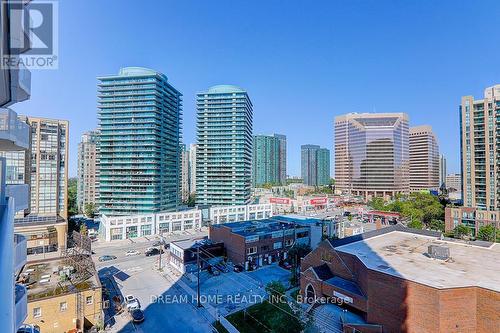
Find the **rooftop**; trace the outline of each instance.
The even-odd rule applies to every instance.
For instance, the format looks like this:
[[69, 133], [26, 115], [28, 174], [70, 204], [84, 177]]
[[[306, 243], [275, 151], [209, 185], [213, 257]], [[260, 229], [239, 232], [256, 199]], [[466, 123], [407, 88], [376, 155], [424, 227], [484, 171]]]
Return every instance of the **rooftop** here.
[[75, 272], [75, 268], [66, 263], [62, 258], [55, 260], [49, 260], [26, 265], [20, 275], [19, 279], [19, 283], [25, 285], [28, 290], [28, 300], [31, 301], [48, 297], [54, 297], [72, 293], [78, 290], [86, 290], [99, 286], [96, 273], [84, 281], [72, 282], [68, 279]]
[[213, 227], [226, 227], [230, 229], [233, 233], [238, 234], [244, 236], [249, 236], [284, 230], [294, 229], [294, 221], [299, 225], [303, 225], [312, 224], [312, 222], [308, 220], [316, 220], [313, 222], [315, 223], [321, 220], [289, 217], [283, 216], [274, 216], [268, 219], [258, 220], [253, 220], [237, 222], [228, 223], [213, 225]]
[[237, 86], [233, 85], [217, 85], [213, 86], [208, 89], [208, 93], [227, 93], [240, 92], [244, 92], [246, 91]]
[[[366, 237], [335, 247], [337, 251], [355, 255], [370, 269], [399, 277], [436, 288], [451, 288], [476, 286], [500, 292], [500, 259], [500, 244], [490, 244], [487, 248], [484, 243], [479, 246], [473, 245], [463, 242], [448, 240], [442, 240], [438, 237], [431, 235], [405, 231], [399, 230], [399, 228], [383, 228], [388, 232], [382, 232], [372, 237]], [[451, 258], [447, 260], [433, 259], [426, 255], [429, 245], [437, 245], [449, 248]]]
[[194, 245], [199, 243], [201, 244], [205, 244], [209, 241], [207, 238], [203, 237], [203, 238], [192, 239], [188, 239], [170, 242], [173, 244], [184, 250], [192, 248]]

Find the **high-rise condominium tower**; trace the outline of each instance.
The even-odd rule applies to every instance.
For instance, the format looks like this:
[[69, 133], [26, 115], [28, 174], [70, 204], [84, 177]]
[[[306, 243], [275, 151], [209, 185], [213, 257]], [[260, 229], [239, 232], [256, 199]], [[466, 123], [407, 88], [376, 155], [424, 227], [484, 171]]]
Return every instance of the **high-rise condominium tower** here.
[[196, 191], [196, 170], [197, 166], [196, 163], [197, 145], [195, 144], [191, 144], [189, 148], [189, 179], [190, 187], [189, 185], [190, 193], [195, 193]]
[[190, 193], [189, 182], [189, 152], [186, 148], [186, 144], [181, 144], [181, 179], [180, 183], [181, 187], [180, 192], [181, 190], [181, 198], [182, 202], [187, 202]]
[[315, 145], [301, 145], [301, 174], [304, 184], [311, 186], [319, 186], [328, 185], [330, 181], [330, 153], [328, 149]]
[[65, 219], [68, 217], [67, 207], [68, 199], [67, 195], [68, 187], [68, 170], [67, 165], [68, 161], [69, 125], [68, 121], [31, 117], [19, 117], [25, 119], [31, 128], [31, 152], [30, 165], [31, 163], [30, 188], [31, 199], [30, 206], [30, 214], [41, 216], [59, 216]]
[[197, 137], [198, 143], [197, 152], [196, 191], [197, 195], [196, 200], [197, 204], [220, 205], [237, 205], [246, 204], [250, 201], [251, 184], [253, 140], [252, 136], [253, 124], [253, 113], [252, 104], [246, 91], [238, 87], [229, 85], [217, 85], [197, 94]]
[[500, 174], [497, 168], [497, 160], [500, 147], [500, 123], [496, 118], [500, 110], [500, 84], [485, 89], [483, 99], [475, 100], [473, 96], [465, 96], [461, 98], [460, 113], [461, 141], [462, 194], [464, 206], [475, 207], [486, 210], [496, 210], [500, 208], [498, 193], [498, 185]]
[[284, 185], [286, 181], [286, 136], [277, 134], [272, 135], [258, 135], [254, 136], [253, 158], [253, 186], [260, 186], [267, 183], [269, 184]]
[[446, 183], [447, 169], [447, 163], [446, 159], [444, 155], [440, 155], [439, 164], [439, 184], [440, 188], [443, 184], [445, 188], [447, 187]]
[[98, 203], [99, 171], [98, 136], [98, 131], [90, 131], [83, 134], [80, 142], [78, 145], [78, 158], [77, 181], [77, 203], [79, 211], [84, 211], [86, 204], [94, 204], [97, 209]]
[[336, 188], [344, 192], [362, 196], [368, 199], [378, 196], [387, 198], [399, 193], [409, 193], [409, 138], [408, 115], [404, 113], [364, 113], [360, 114], [353, 113], [335, 117], [335, 170]]
[[177, 208], [180, 198], [180, 149], [182, 102], [181, 93], [172, 86], [164, 74], [145, 68], [130, 67], [121, 69], [118, 75], [100, 77], [98, 86], [100, 134], [99, 138], [100, 160], [99, 188], [100, 202], [100, 213], [110, 216], [153, 213], [160, 211], [172, 211]]
[[422, 126], [411, 127], [409, 131], [409, 145], [410, 166], [409, 170], [410, 180], [410, 192], [416, 192], [424, 190], [438, 190], [440, 185], [439, 182], [439, 148], [436, 136], [432, 130], [431, 126], [424, 125]]

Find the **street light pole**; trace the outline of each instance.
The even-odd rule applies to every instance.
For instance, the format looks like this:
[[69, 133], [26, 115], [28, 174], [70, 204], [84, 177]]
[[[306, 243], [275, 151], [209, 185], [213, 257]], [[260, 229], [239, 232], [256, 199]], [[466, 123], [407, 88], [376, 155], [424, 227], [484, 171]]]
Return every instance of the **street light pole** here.
[[200, 298], [200, 244], [198, 244], [197, 251], [197, 307], [201, 307]]

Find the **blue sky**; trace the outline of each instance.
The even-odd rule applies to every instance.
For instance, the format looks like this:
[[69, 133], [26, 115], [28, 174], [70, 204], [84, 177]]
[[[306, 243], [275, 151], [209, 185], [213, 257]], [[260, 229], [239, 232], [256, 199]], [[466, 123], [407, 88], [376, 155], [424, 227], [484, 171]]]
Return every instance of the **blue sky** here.
[[300, 175], [300, 144], [317, 144], [333, 149], [333, 120], [336, 115], [352, 112], [408, 112], [411, 125], [430, 124], [437, 133], [441, 149], [448, 159], [449, 172], [459, 171], [459, 149], [458, 104], [462, 95], [482, 96], [484, 88], [500, 82], [500, 22], [495, 13], [500, 13], [500, 1], [413, 0], [277, 1], [243, 1], [61, 0], [59, 4], [59, 70], [32, 71], [32, 100], [14, 106], [17, 113], [70, 120], [70, 176], [76, 175], [76, 153], [81, 134], [97, 125], [96, 76], [117, 73], [121, 66], [144, 66], [163, 72], [184, 96], [184, 143], [195, 143], [195, 93], [216, 84], [237, 84], [248, 91], [254, 105], [254, 133], [282, 133], [288, 136], [288, 174]]

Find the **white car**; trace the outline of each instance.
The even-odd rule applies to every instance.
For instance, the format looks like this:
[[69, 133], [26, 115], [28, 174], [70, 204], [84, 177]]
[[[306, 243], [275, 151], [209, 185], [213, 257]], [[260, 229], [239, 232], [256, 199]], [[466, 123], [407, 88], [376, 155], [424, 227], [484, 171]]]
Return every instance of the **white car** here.
[[135, 250], [130, 250], [126, 252], [125, 256], [132, 256], [139, 255], [140, 253], [139, 251]]
[[140, 309], [140, 305], [138, 299], [136, 298], [132, 295], [126, 295], [125, 297], [125, 301], [126, 307], [128, 311], [132, 311], [136, 309]]

